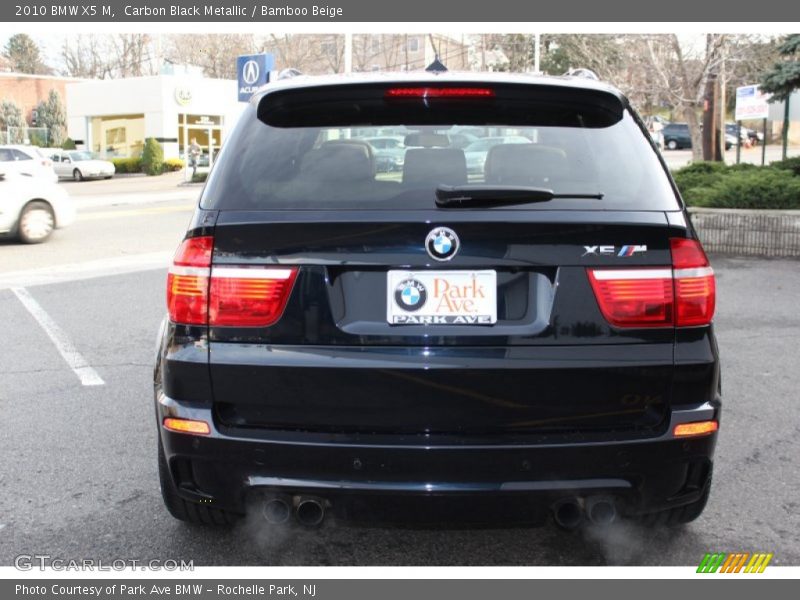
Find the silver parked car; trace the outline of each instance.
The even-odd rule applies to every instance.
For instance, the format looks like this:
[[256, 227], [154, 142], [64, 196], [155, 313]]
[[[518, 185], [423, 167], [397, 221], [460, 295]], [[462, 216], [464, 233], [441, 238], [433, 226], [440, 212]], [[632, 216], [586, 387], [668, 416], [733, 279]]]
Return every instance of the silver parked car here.
[[95, 158], [90, 152], [77, 150], [54, 150], [51, 155], [54, 170], [60, 179], [72, 179], [76, 181], [101, 178], [110, 179], [115, 173], [115, 165], [108, 161]]

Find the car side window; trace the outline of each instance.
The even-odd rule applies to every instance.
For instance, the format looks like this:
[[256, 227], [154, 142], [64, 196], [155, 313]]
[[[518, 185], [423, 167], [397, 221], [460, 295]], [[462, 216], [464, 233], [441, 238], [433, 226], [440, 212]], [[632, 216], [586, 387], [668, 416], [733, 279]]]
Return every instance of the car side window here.
[[0, 161], [4, 161], [5, 162], [14, 160], [11, 151], [8, 149], [0, 149]]
[[32, 157], [16, 149], [12, 151], [13, 153], [13, 159], [17, 161], [32, 160], [33, 160]]

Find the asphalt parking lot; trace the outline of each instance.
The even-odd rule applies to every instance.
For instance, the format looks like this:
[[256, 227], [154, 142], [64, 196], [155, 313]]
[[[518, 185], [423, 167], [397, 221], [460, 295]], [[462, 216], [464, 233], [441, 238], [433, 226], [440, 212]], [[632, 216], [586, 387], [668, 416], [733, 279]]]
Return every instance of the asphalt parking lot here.
[[[0, 451], [5, 458], [0, 473], [0, 565], [10, 565], [18, 554], [44, 553], [66, 559], [182, 559], [205, 565], [692, 565], [708, 551], [774, 552], [773, 564], [800, 565], [800, 417], [798, 360], [800, 261], [711, 257], [718, 275], [718, 310], [716, 324], [722, 357], [724, 408], [711, 500], [702, 518], [685, 528], [653, 532], [623, 521], [607, 531], [563, 532], [550, 523], [541, 528], [404, 527], [327, 522], [321, 529], [266, 529], [259, 520], [248, 520], [227, 531], [191, 526], [173, 520], [163, 508], [158, 488], [151, 378], [156, 332], [164, 311], [164, 263], [183, 231], [196, 190], [150, 202], [98, 207], [78, 193], [82, 216], [72, 229], [57, 233], [50, 247], [27, 248], [8, 243], [0, 244], [0, 305], [5, 343], [0, 344], [0, 405], [4, 429]], [[103, 384], [84, 386], [46, 330], [53, 327]], [[116, 240], [113, 252], [92, 245], [92, 236], [102, 234]], [[57, 276], [60, 263], [69, 266], [66, 276]], [[84, 255], [72, 247], [89, 244]], [[148, 254], [150, 262], [135, 259]]]

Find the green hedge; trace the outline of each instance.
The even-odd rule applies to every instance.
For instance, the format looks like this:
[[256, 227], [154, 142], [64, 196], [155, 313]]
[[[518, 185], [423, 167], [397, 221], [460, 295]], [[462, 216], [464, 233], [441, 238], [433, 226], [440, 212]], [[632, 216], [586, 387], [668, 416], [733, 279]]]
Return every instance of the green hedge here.
[[111, 161], [114, 165], [117, 173], [142, 173], [142, 167], [141, 158], [112, 158]]
[[787, 160], [777, 161], [770, 163], [770, 167], [792, 171], [796, 176], [800, 176], [800, 156], [786, 159]]
[[142, 171], [149, 175], [159, 175], [163, 173], [163, 167], [164, 159], [163, 150], [160, 143], [154, 138], [146, 138], [141, 159], [142, 167]]
[[673, 172], [673, 176], [684, 199], [689, 206], [720, 208], [763, 209], [800, 209], [800, 160], [790, 159], [787, 165], [778, 166], [774, 163], [766, 167], [760, 167], [749, 164], [727, 166], [722, 163], [697, 162]]

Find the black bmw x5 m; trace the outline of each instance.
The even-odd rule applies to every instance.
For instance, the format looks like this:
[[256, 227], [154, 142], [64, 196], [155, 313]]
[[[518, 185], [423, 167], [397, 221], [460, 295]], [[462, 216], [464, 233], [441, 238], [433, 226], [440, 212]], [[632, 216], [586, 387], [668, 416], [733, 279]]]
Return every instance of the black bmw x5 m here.
[[[402, 507], [475, 503], [484, 519], [505, 514], [530, 522], [552, 514], [564, 528], [628, 517], [666, 525], [691, 521], [701, 513], [708, 498], [720, 411], [719, 359], [712, 324], [715, 301], [715, 279], [675, 185], [639, 117], [616, 88], [587, 79], [500, 75], [408, 74], [393, 77], [299, 78], [271, 84], [252, 99], [217, 160], [167, 278], [168, 315], [162, 323], [154, 382], [161, 486], [167, 509], [180, 520], [224, 524], [253, 509], [275, 524], [293, 518], [315, 526], [329, 513], [346, 518], [385, 502]], [[490, 147], [482, 173], [468, 173], [464, 150], [451, 145], [451, 132], [463, 129], [515, 141]], [[404, 136], [403, 171], [379, 172], [368, 138], [376, 135]]]

